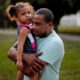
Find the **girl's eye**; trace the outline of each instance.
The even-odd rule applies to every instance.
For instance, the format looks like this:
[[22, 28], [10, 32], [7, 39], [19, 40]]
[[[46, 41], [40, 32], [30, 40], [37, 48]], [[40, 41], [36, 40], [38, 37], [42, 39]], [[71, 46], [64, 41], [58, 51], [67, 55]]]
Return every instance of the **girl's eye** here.
[[29, 14], [32, 12], [27, 12]]
[[23, 13], [20, 15], [25, 15], [27, 13]]

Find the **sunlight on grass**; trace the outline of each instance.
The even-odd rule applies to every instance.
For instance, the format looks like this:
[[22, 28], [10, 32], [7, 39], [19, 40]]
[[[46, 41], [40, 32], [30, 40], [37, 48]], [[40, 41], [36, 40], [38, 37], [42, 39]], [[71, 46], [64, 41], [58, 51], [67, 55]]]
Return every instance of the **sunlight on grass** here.
[[58, 31], [61, 32], [70, 33], [74, 33], [77, 34], [75, 33], [80, 34], [80, 27], [74, 26], [58, 26]]

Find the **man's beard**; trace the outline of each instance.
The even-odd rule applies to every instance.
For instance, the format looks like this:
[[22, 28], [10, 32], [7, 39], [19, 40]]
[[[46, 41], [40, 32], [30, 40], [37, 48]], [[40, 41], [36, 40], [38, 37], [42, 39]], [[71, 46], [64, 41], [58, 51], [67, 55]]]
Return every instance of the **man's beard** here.
[[38, 37], [43, 38], [47, 37], [49, 35], [45, 32], [39, 35], [38, 36]]
[[36, 34], [35, 35], [35, 31], [33, 29], [31, 30], [33, 34], [37, 37], [44, 38], [48, 36], [49, 35], [45, 32], [41, 34], [42, 33]]

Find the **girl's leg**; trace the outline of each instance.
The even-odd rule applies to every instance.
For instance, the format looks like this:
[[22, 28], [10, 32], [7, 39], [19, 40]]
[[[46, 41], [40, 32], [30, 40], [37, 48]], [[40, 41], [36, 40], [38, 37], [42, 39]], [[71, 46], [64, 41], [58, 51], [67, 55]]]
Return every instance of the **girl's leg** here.
[[29, 78], [31, 79], [29, 80], [39, 80], [40, 76], [40, 75], [41, 74], [37, 73]]
[[20, 71], [18, 71], [18, 74], [16, 80], [23, 80], [24, 74]]

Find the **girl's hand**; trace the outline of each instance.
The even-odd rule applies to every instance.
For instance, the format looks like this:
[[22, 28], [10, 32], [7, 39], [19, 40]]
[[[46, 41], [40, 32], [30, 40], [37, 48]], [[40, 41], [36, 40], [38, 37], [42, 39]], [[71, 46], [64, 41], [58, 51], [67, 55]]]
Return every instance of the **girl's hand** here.
[[16, 64], [17, 69], [22, 71], [23, 69], [23, 62], [21, 61], [17, 61]]

